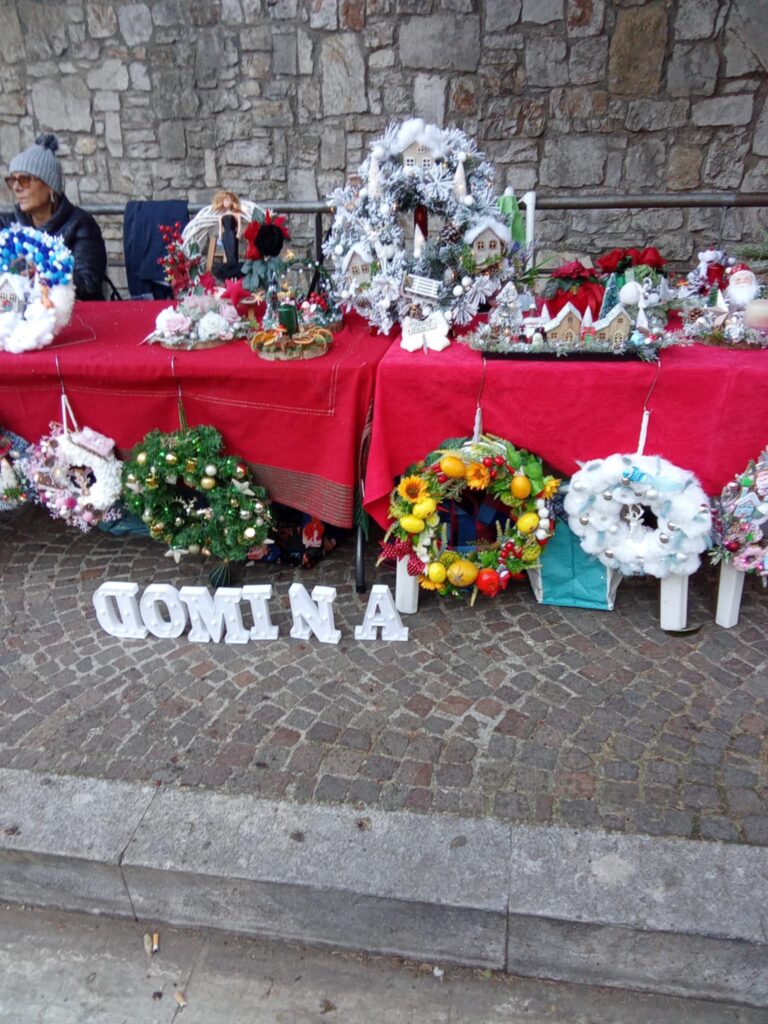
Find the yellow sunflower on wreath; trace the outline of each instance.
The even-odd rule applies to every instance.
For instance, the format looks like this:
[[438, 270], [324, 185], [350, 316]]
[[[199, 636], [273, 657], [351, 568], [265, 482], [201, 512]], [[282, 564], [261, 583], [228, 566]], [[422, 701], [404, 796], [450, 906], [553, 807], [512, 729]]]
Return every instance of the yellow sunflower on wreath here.
[[425, 480], [421, 477], [414, 475], [403, 477], [397, 488], [397, 493], [404, 499], [413, 503], [418, 503], [429, 494], [428, 486]]

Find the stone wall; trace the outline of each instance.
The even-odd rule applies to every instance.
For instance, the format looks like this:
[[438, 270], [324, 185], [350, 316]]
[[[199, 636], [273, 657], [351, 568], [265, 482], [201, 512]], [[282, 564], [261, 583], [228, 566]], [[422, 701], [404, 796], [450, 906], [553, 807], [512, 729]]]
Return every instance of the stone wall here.
[[[476, 138], [497, 168], [498, 185], [545, 194], [701, 190], [768, 191], [768, 13], [765, 0], [284, 0], [156, 0], [152, 2], [83, 2], [79, 0], [0, 0], [0, 162], [2, 166], [40, 130], [55, 130], [61, 139], [69, 195], [84, 205], [187, 195], [191, 201], [207, 201], [216, 187], [225, 186], [253, 199], [320, 199], [363, 159], [367, 144], [391, 120], [418, 114], [438, 123], [455, 123]], [[730, 246], [764, 237], [768, 213], [742, 212], [694, 211], [543, 213], [539, 222], [543, 243], [562, 251], [593, 252], [611, 244], [655, 243], [672, 258], [687, 261], [700, 243], [722, 235]], [[119, 262], [119, 224], [106, 225], [113, 262]]]

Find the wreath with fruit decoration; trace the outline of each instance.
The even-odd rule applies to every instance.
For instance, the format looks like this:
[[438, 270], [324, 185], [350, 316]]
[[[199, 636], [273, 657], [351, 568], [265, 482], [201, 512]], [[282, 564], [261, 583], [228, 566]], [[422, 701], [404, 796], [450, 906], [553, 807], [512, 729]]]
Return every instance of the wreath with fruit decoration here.
[[[542, 551], [555, 530], [552, 501], [561, 481], [545, 473], [540, 458], [495, 435], [482, 435], [478, 440], [454, 439], [447, 441], [404, 474], [391, 495], [389, 513], [391, 523], [381, 546], [381, 559], [406, 557], [409, 575], [418, 577], [421, 587], [445, 595], [460, 596], [472, 588], [472, 604], [478, 592], [494, 598], [514, 578], [519, 578], [528, 569], [537, 568]], [[484, 495], [496, 506], [495, 538], [481, 541], [464, 553], [452, 546], [449, 527], [452, 503], [460, 503], [469, 495]]]
[[[323, 252], [334, 261], [334, 287], [346, 308], [353, 308], [384, 334], [406, 317], [422, 320], [441, 310], [449, 324], [467, 324], [515, 272], [508, 257], [520, 247], [514, 242], [493, 190], [494, 170], [473, 141], [457, 128], [441, 129], [416, 118], [400, 124], [391, 124], [383, 136], [372, 143], [370, 154], [345, 186], [334, 191], [327, 199], [336, 214]], [[413, 218], [413, 240], [407, 244], [405, 222]]]
[[178, 562], [183, 554], [199, 554], [220, 559], [222, 566], [215, 583], [226, 579], [230, 562], [246, 561], [254, 549], [272, 542], [268, 538], [272, 519], [267, 491], [253, 480], [246, 464], [236, 456], [222, 454], [223, 441], [218, 431], [210, 426], [200, 426], [166, 434], [156, 430], [147, 434], [123, 469], [122, 479], [124, 503], [147, 525], [151, 538], [168, 544], [167, 556]]

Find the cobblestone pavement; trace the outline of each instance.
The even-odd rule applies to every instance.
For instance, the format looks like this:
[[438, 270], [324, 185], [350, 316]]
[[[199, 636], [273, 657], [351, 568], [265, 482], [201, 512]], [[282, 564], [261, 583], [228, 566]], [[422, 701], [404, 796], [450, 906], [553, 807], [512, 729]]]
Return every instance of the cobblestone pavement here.
[[[194, 560], [177, 566], [149, 541], [80, 534], [49, 520], [39, 509], [0, 518], [3, 648], [0, 657], [0, 766], [220, 789], [261, 796], [496, 817], [505, 821], [597, 827], [637, 833], [768, 844], [768, 596], [754, 579], [747, 580], [740, 625], [729, 632], [713, 624], [716, 574], [704, 569], [691, 582], [689, 622], [701, 630], [681, 636], [667, 635], [658, 628], [658, 584], [652, 579], [625, 580], [613, 614], [538, 606], [527, 584], [495, 601], [481, 600], [474, 609], [424, 594], [418, 614], [407, 618], [409, 643], [359, 642], [353, 638], [367, 599], [354, 594], [353, 544], [349, 541], [312, 572], [256, 566], [245, 571], [246, 581], [275, 584], [271, 616], [282, 632], [279, 640], [238, 646], [192, 644], [185, 639], [121, 641], [102, 632], [95, 619], [91, 594], [107, 579], [194, 585], [206, 582], [206, 568]], [[337, 586], [336, 623], [344, 635], [339, 648], [289, 638], [288, 584], [293, 581]], [[370, 558], [368, 580], [394, 584], [393, 572], [374, 569]]]

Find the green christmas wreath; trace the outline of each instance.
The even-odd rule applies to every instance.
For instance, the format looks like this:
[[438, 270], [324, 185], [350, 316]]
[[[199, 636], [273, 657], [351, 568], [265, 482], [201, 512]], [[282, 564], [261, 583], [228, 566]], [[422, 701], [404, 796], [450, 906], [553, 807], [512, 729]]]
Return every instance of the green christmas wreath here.
[[212, 426], [200, 426], [166, 434], [156, 430], [147, 434], [122, 470], [123, 499], [128, 507], [146, 523], [151, 537], [169, 545], [168, 555], [178, 562], [183, 554], [200, 554], [221, 559], [224, 571], [217, 582], [225, 578], [229, 563], [246, 560], [252, 549], [267, 543], [272, 520], [267, 491], [254, 482], [245, 463], [235, 456], [221, 454], [223, 443], [220, 433]]

